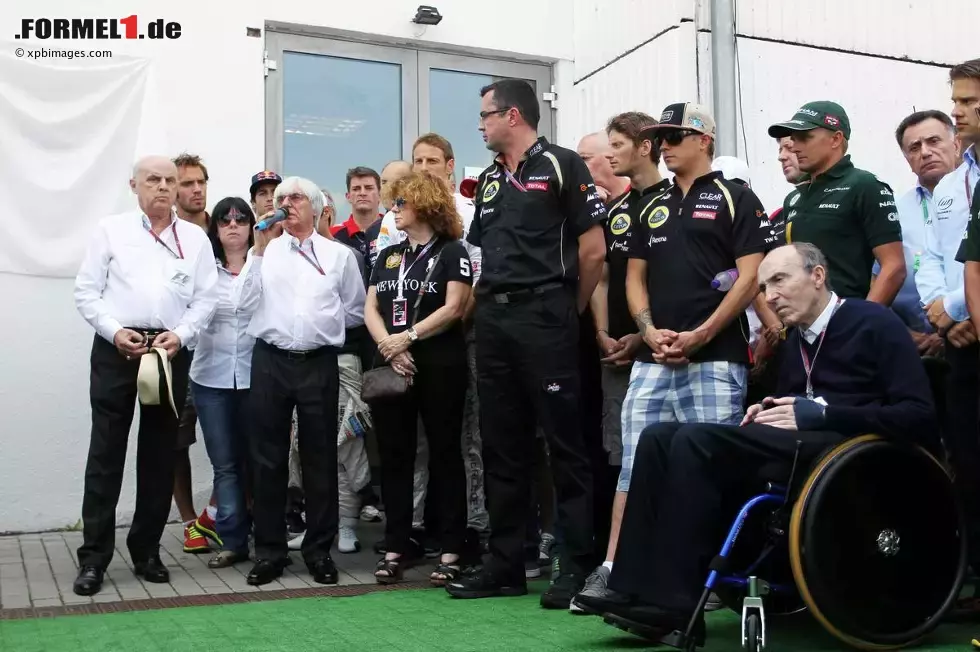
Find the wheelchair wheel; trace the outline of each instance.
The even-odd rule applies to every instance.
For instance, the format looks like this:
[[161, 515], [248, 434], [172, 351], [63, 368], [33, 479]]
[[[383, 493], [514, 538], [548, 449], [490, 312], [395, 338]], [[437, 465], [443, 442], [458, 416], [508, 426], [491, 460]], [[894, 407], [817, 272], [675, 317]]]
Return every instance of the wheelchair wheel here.
[[757, 652], [762, 650], [762, 636], [761, 621], [758, 614], [751, 614], [746, 618], [745, 627], [745, 631], [743, 643], [743, 649], [749, 652]]
[[794, 507], [789, 529], [789, 551], [794, 579], [811, 613], [829, 633], [853, 647], [868, 650], [897, 649], [917, 642], [934, 630], [954, 603], [964, 580], [966, 565], [965, 520], [950, 479], [942, 465], [922, 449], [870, 435], [851, 439], [837, 446], [813, 468]]

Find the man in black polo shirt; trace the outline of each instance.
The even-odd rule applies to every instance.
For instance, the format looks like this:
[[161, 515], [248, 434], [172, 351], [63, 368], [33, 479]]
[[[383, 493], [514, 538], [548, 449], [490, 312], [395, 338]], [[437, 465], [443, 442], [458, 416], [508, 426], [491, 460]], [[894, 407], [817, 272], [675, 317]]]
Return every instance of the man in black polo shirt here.
[[[847, 154], [851, 130], [848, 116], [841, 106], [833, 102], [819, 101], [806, 104], [799, 108], [791, 120], [771, 126], [767, 132], [775, 139], [790, 137], [803, 175], [797, 188], [787, 196], [781, 217], [786, 219], [786, 242], [809, 242], [819, 247], [828, 259], [836, 290], [846, 298], [862, 298], [890, 306], [904, 283], [906, 270], [899, 217], [892, 189], [869, 172], [856, 168]], [[876, 259], [880, 265], [880, 271], [872, 287], [872, 270]]]
[[[623, 459], [622, 411], [634, 358], [643, 341], [630, 312], [626, 296], [626, 282], [629, 242], [638, 226], [638, 219], [643, 207], [653, 202], [670, 187], [670, 182], [662, 178], [659, 170], [660, 154], [649, 128], [658, 122], [646, 113], [628, 112], [610, 118], [607, 127], [608, 147], [606, 156], [615, 176], [628, 177], [630, 184], [626, 192], [610, 201], [604, 231], [607, 254], [602, 278], [592, 297], [591, 304], [596, 327], [596, 339], [602, 355], [603, 438], [611, 466], [620, 467]], [[612, 506], [610, 534], [603, 564], [587, 577], [584, 593], [588, 594], [605, 591], [615, 554], [626, 494], [617, 490]], [[580, 609], [573, 598], [569, 610], [576, 614]]]
[[[668, 105], [658, 124], [649, 128], [668, 169], [675, 174], [673, 187], [644, 205], [628, 246], [627, 299], [645, 344], [633, 367], [622, 413], [624, 454], [618, 492], [628, 492], [635, 451], [643, 428], [651, 424], [668, 422], [737, 424], [742, 420], [749, 359], [749, 332], [745, 310], [759, 292], [755, 275], [765, 253], [780, 238], [778, 225], [770, 223], [757, 196], [744, 185], [725, 180], [721, 172], [712, 172], [715, 124], [705, 108], [691, 103]], [[713, 280], [737, 274], [737, 279], [727, 292], [713, 287]]]
[[579, 314], [585, 310], [601, 274], [605, 250], [601, 224], [607, 213], [584, 162], [577, 154], [538, 137], [539, 106], [533, 88], [524, 80], [503, 79], [481, 89], [480, 127], [489, 149], [499, 153], [492, 165], [479, 176], [475, 201], [475, 213], [467, 239], [483, 249], [482, 275], [476, 290], [475, 328], [481, 421], [484, 448], [485, 482], [491, 526], [490, 560], [482, 572], [446, 585], [453, 597], [470, 598], [527, 594], [523, 546], [525, 536], [536, 425], [541, 423], [549, 444], [563, 548], [559, 557], [559, 573], [541, 599], [542, 606], [567, 609], [593, 563], [592, 472], [582, 433], [578, 334]]

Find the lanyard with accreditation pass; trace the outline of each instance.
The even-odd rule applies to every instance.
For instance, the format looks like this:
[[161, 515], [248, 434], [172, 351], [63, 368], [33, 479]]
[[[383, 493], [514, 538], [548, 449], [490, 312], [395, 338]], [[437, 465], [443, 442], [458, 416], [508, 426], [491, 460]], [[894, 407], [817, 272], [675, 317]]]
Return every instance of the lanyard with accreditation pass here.
[[175, 258], [183, 260], [184, 256], [176, 228], [177, 223], [175, 220], [170, 227], [177, 250], [176, 252], [154, 232], [150, 226], [144, 223], [144, 226], [154, 239], [161, 245]]
[[294, 242], [291, 243], [291, 247], [305, 260], [318, 271], [321, 276], [325, 274], [316, 257], [315, 251], [311, 240], [311, 252], [314, 254], [312, 259]]
[[817, 348], [811, 361], [804, 348], [803, 343], [803, 331], [800, 332], [800, 339], [799, 346], [806, 376], [806, 395], [809, 400], [814, 400], [814, 394], [811, 379], [812, 371], [822, 346], [826, 332], [829, 327], [830, 321], [844, 302], [843, 298], [838, 297], [835, 305], [827, 322], [824, 326], [819, 335], [817, 341]]
[[[408, 321], [407, 302], [404, 296], [404, 286], [406, 277], [416, 263], [423, 259], [437, 240], [434, 236], [431, 241], [426, 245], [406, 270], [405, 259], [407, 252], [403, 253], [399, 265], [397, 285], [397, 296], [392, 302], [392, 325], [396, 327], [406, 326]], [[420, 288], [415, 305], [416, 313], [429, 277], [428, 273]], [[434, 266], [434, 262], [429, 268], [430, 273]]]

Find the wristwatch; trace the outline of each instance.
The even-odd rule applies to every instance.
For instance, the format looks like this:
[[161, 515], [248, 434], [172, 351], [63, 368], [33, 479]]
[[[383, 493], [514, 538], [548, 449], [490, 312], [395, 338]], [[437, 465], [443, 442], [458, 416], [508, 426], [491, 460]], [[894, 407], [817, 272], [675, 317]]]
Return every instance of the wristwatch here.
[[414, 342], [418, 340], [418, 336], [414, 326], [406, 331], [410, 341], [414, 343]]

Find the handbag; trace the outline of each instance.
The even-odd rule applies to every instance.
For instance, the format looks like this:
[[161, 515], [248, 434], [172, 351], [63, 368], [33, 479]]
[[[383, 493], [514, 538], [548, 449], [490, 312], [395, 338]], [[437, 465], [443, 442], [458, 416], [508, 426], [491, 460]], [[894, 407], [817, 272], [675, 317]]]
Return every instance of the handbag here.
[[[405, 395], [408, 391], [412, 382], [411, 377], [399, 375], [388, 363], [365, 372], [362, 378], [361, 396], [362, 400], [368, 403], [382, 399], [394, 398]], [[413, 306], [413, 314], [409, 329], [413, 328], [417, 321], [418, 311], [425, 287], [428, 283], [441, 255], [441, 250], [432, 260]]]

